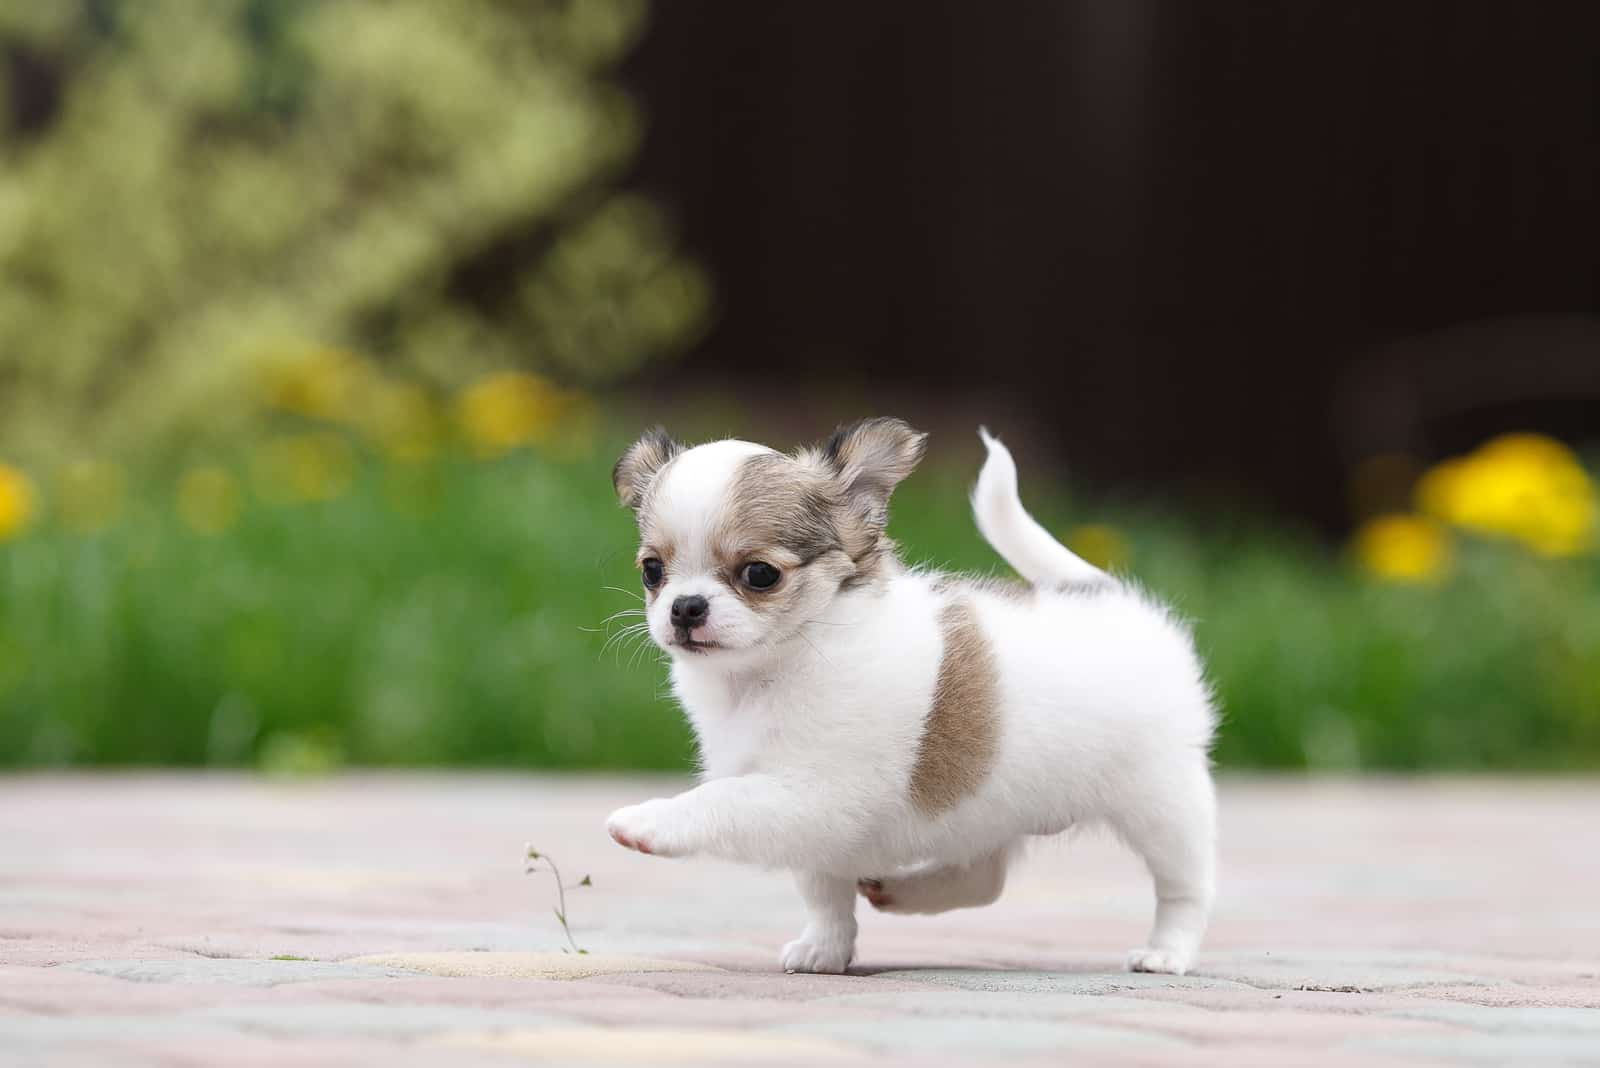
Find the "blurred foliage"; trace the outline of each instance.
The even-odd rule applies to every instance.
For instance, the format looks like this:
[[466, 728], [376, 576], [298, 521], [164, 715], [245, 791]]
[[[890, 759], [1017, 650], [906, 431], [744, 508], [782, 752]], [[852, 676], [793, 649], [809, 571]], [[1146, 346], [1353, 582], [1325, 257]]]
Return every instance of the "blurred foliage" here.
[[[246, 387], [276, 391], [281, 406], [315, 414], [358, 392], [401, 420], [416, 397], [364, 389], [364, 364], [327, 355], [361, 351], [372, 365], [436, 392], [495, 368], [525, 366], [571, 386], [602, 384], [690, 340], [707, 313], [708, 287], [652, 204], [615, 186], [639, 136], [635, 108], [607, 76], [642, 27], [642, 0], [49, 0], [0, 5], [0, 308], [0, 423], [9, 452], [33, 457], [216, 440], [257, 416], [235, 400]], [[16, 488], [0, 485], [0, 523], [18, 510]]]
[[[438, 433], [425, 456], [396, 451], [334, 410], [319, 421], [279, 411], [263, 436], [176, 470], [112, 465], [37, 477], [0, 468], [0, 514], [27, 514], [0, 539], [0, 763], [16, 766], [133, 763], [251, 765], [288, 775], [354, 764], [686, 768], [692, 745], [653, 648], [619, 633], [638, 605], [631, 516], [613, 502], [608, 467], [626, 439], [621, 421], [611, 422], [543, 380], [493, 374], [424, 419]], [[1420, 584], [1372, 567], [1359, 551], [1344, 561], [1316, 539], [1216, 518], [1202, 520], [1073, 500], [1040, 473], [1027, 486], [1030, 507], [1071, 542], [1129, 572], [1192, 619], [1226, 716], [1216, 755], [1224, 766], [1291, 768], [1600, 768], [1600, 567], [1592, 553], [1552, 558], [1511, 539], [1448, 532], [1433, 519], [1416, 519], [1449, 544], [1450, 564]], [[912, 560], [988, 573], [1002, 570], [965, 511], [965, 491], [979, 460], [974, 438], [970, 457], [936, 459], [897, 492], [893, 531]], [[474, 425], [484, 391], [503, 391], [485, 430]]]
[[[607, 79], [645, 14], [638, 0], [55, 0], [0, 5], [0, 491], [0, 766], [148, 763], [247, 765], [290, 776], [356, 763], [685, 768], [692, 749], [682, 718], [665, 697], [656, 652], [620, 630], [637, 606], [631, 518], [613, 502], [608, 467], [633, 427], [595, 403], [592, 390], [689, 341], [706, 318], [710, 290], [653, 205], [616, 185], [639, 134], [634, 108]], [[1372, 516], [1344, 557], [1278, 528], [1085, 504], [1036, 479], [1029, 505], [1085, 557], [1132, 574], [1192, 618], [1226, 715], [1217, 758], [1232, 766], [1340, 768], [1600, 768], [1600, 576], [1596, 485], [1571, 451], [1544, 437], [1510, 434], [1422, 473], [1411, 509]], [[931, 464], [896, 495], [894, 533], [917, 562], [997, 571], [962, 504], [978, 459], [975, 439], [965, 464]], [[1381, 483], [1418, 465], [1394, 456], [1372, 468]], [[703, 397], [697, 411], [708, 422], [744, 418]]]

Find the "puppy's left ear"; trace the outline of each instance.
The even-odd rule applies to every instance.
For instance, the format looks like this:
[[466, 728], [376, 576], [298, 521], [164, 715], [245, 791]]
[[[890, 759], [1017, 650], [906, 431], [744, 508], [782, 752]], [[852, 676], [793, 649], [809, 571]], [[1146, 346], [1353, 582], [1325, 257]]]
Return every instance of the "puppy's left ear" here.
[[643, 502], [646, 491], [662, 468], [683, 450], [683, 446], [671, 438], [662, 427], [655, 427], [648, 431], [624, 452], [613, 468], [613, 485], [622, 504], [637, 511]]
[[881, 417], [868, 419], [839, 428], [821, 450], [820, 458], [842, 484], [846, 495], [872, 524], [880, 530], [887, 526], [887, 505], [894, 488], [913, 471], [924, 455], [928, 436], [896, 418]]

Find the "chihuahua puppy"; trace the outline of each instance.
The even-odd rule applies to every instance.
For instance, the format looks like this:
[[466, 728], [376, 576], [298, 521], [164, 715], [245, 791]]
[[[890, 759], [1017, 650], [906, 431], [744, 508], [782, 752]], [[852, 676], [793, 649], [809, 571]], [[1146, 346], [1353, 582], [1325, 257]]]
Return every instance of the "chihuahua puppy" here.
[[1127, 958], [1132, 970], [1182, 974], [1192, 965], [1213, 896], [1214, 794], [1207, 755], [1216, 723], [1211, 698], [1189, 633], [1163, 606], [1068, 551], [1023, 509], [1009, 450], [983, 430], [988, 455], [971, 497], [979, 531], [1028, 583], [1012, 584], [905, 568], [886, 532], [890, 495], [923, 456], [926, 437], [898, 419], [877, 418], [840, 429], [825, 445], [788, 454], [734, 439], [684, 449], [658, 429], [631, 445], [614, 468], [614, 489], [637, 516], [648, 634], [670, 656], [672, 684], [698, 738], [703, 783], [677, 796], [622, 808], [608, 817], [608, 833], [621, 846], [662, 857], [704, 855], [794, 871], [810, 917], [802, 933], [781, 950], [786, 971], [841, 973], [854, 957], [857, 893], [882, 912], [931, 913], [995, 902], [1023, 839], [1087, 825], [1107, 825], [1145, 860], [1154, 882], [1157, 909], [1148, 942]]

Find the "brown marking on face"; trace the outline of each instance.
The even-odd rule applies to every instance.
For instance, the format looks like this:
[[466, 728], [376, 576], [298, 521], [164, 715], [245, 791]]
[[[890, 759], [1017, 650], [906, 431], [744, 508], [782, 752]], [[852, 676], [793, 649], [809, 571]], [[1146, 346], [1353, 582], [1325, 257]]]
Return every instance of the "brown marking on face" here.
[[944, 645], [934, 696], [924, 727], [908, 790], [913, 803], [925, 815], [932, 816], [950, 808], [980, 788], [995, 760], [999, 734], [998, 673], [992, 648], [979, 625], [972, 602], [964, 597], [946, 602], [940, 617]]
[[[710, 550], [724, 582], [751, 610], [774, 619], [787, 616], [823, 583], [830, 593], [855, 575], [855, 568], [842, 547], [837, 524], [844, 510], [834, 483], [822, 472], [790, 456], [772, 453], [753, 456], [743, 461], [731, 482], [712, 530]], [[782, 576], [775, 586], [761, 590], [750, 588], [742, 579], [745, 566], [759, 561], [777, 568]]]
[[774, 453], [752, 456], [742, 462], [729, 488], [722, 514], [713, 531], [713, 553], [730, 565], [749, 561], [762, 551], [777, 550], [802, 563], [842, 548], [835, 520], [841, 504], [831, 483], [816, 471], [783, 454]]

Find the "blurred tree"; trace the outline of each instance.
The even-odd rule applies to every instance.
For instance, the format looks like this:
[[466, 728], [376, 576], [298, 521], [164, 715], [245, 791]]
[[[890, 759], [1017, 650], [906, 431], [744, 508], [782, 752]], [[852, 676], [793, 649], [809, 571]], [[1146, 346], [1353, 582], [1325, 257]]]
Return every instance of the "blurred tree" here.
[[224, 431], [254, 416], [239, 396], [307, 353], [352, 347], [443, 386], [494, 367], [522, 364], [571, 384], [595, 385], [691, 340], [709, 299], [704, 277], [675, 251], [670, 231], [651, 203], [619, 188], [618, 177], [638, 142], [637, 113], [608, 76], [643, 24], [643, 0], [53, 0], [0, 5], [0, 378], [0, 430], [11, 449], [43, 450], [70, 438], [112, 448], [174, 433]]

